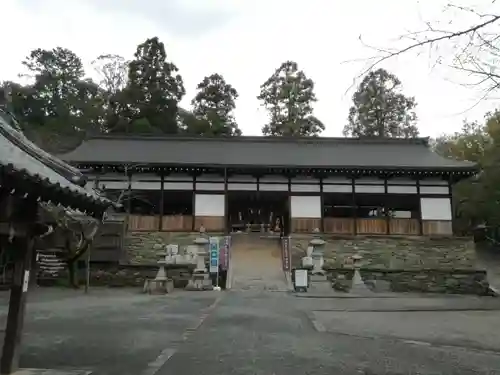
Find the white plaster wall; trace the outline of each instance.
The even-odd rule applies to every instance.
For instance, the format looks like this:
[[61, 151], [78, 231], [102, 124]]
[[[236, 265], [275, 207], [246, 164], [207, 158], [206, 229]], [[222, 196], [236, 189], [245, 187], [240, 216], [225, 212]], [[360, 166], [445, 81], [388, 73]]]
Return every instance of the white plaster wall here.
[[161, 181], [132, 181], [131, 185], [131, 189], [134, 190], [161, 190]]
[[401, 194], [417, 194], [417, 187], [408, 185], [409, 186], [394, 186], [388, 185], [388, 193]]
[[291, 204], [291, 218], [321, 218], [321, 200], [320, 196], [290, 196]]
[[328, 178], [323, 178], [323, 183], [340, 183], [351, 184], [352, 182], [353, 181], [349, 178], [345, 177], [326, 177]]
[[261, 184], [260, 182], [259, 186], [259, 190], [262, 191], [283, 191], [287, 192], [288, 190], [288, 185], [286, 184]]
[[318, 194], [321, 190], [319, 183], [314, 185], [312, 184], [293, 184], [292, 182], [291, 187], [291, 191], [294, 192], [318, 192]]
[[323, 185], [323, 192], [326, 193], [351, 193], [352, 191], [352, 185]]
[[198, 190], [217, 191], [224, 191], [224, 183], [218, 183], [196, 182], [196, 189]]
[[257, 191], [257, 184], [255, 183], [228, 183], [228, 190], [237, 191]]
[[225, 196], [222, 194], [195, 194], [195, 208], [194, 212], [196, 217], [209, 216], [225, 216]]
[[164, 184], [164, 190], [193, 190], [193, 183], [191, 182], [169, 182], [165, 181]]
[[384, 180], [379, 178], [375, 178], [367, 177], [366, 178], [362, 178], [358, 179], [355, 180], [355, 184], [365, 184], [382, 185], [383, 187], [384, 183]]
[[355, 185], [355, 192], [358, 193], [384, 193], [385, 191], [385, 189], [383, 185], [382, 186], [378, 185]]
[[423, 194], [439, 194], [448, 195], [449, 193], [449, 187], [447, 186], [420, 186], [420, 193]]
[[100, 181], [99, 184], [99, 189], [114, 190], [124, 190], [128, 189], [128, 185], [129, 185], [128, 181]]
[[421, 198], [421, 214], [423, 220], [452, 220], [452, 213], [451, 202], [450, 198]]

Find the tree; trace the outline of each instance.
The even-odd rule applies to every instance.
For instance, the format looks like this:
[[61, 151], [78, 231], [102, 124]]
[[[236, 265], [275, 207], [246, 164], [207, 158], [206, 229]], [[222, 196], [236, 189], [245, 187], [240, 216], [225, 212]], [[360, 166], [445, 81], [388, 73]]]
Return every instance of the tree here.
[[416, 104], [414, 97], [407, 97], [401, 93], [401, 82], [397, 77], [383, 69], [379, 69], [371, 72], [364, 78], [353, 96], [353, 106], [349, 109], [348, 123], [344, 128], [343, 132], [345, 136], [351, 136], [358, 137], [362, 136], [379, 137], [390, 137], [409, 138], [418, 136], [418, 130], [416, 126], [416, 115], [414, 111]]
[[33, 50], [23, 62], [28, 71], [28, 75], [34, 80], [33, 84], [25, 86], [12, 83], [8, 83], [11, 94], [14, 111], [19, 117], [26, 134], [40, 146], [45, 149], [52, 152], [61, 152], [73, 147], [87, 134], [100, 131], [103, 124], [103, 100], [102, 92], [96, 84], [90, 80], [84, 78], [84, 71], [82, 63], [78, 56], [68, 49], [58, 47], [50, 50], [38, 49]]
[[476, 121], [474, 122], [470, 122], [464, 121], [461, 131], [446, 135], [442, 135], [433, 141], [433, 147], [436, 152], [443, 156], [459, 160], [464, 160], [474, 162], [481, 162], [487, 150], [491, 145], [492, 140], [488, 132], [487, 126]]
[[218, 74], [212, 74], [199, 83], [197, 87], [198, 92], [192, 101], [193, 110], [192, 113], [195, 118], [187, 118], [186, 131], [191, 134], [208, 135], [241, 135], [241, 131], [238, 128], [233, 112], [236, 106], [235, 102], [238, 96], [236, 89], [226, 82], [222, 76]]
[[178, 73], [178, 68], [172, 63], [168, 61], [164, 45], [158, 38], [154, 36], [138, 46], [133, 60], [129, 63], [128, 80], [127, 86], [123, 91], [120, 102], [122, 106], [122, 110], [131, 122], [140, 118], [147, 119], [151, 126], [158, 128], [164, 133], [173, 134], [178, 132], [177, 116], [178, 112], [178, 104], [185, 93], [182, 79]]
[[105, 131], [120, 131], [129, 130], [128, 124], [130, 120], [126, 120], [127, 104], [126, 94], [123, 91], [126, 86], [128, 77], [128, 62], [122, 57], [118, 55], [108, 54], [97, 56], [97, 58], [91, 63], [99, 77], [98, 83], [103, 92], [105, 118], [104, 123]]
[[317, 118], [313, 116], [313, 110], [312, 105], [317, 100], [314, 91], [314, 82], [306, 76], [303, 71], [298, 69], [297, 63], [291, 61], [287, 61], [282, 64], [268, 80], [262, 84], [260, 94], [257, 98], [261, 101], [263, 106], [269, 111], [270, 122], [263, 127], [262, 131], [264, 135], [299, 136], [316, 136], [323, 131], [325, 127]]
[[92, 63], [95, 71], [98, 74], [99, 78], [98, 84], [104, 91], [110, 95], [114, 95], [120, 91], [126, 86], [128, 71], [128, 63], [122, 56], [110, 54], [99, 55]]
[[432, 22], [424, 20], [424, 25], [423, 29], [410, 32], [397, 38], [404, 44], [397, 48], [388, 48], [370, 47], [379, 53], [369, 58], [367, 67], [361, 72], [361, 76], [372, 70], [385, 61], [404, 54], [415, 52], [419, 54], [427, 49], [436, 64], [447, 66], [453, 70], [465, 73], [468, 77], [474, 77], [475, 81], [466, 81], [465, 86], [479, 88], [483, 91], [480, 101], [485, 98], [500, 87], [500, 72], [498, 68], [498, 60], [500, 56], [500, 43], [498, 37], [500, 30], [500, 11], [495, 6], [496, 0], [489, 0], [484, 6], [478, 5], [464, 6], [453, 4], [448, 4], [442, 13], [442, 19]]
[[464, 122], [462, 130], [451, 135], [439, 137], [434, 143], [435, 150], [443, 156], [475, 162], [480, 166], [481, 170], [475, 177], [461, 181], [454, 186], [453, 193], [454, 210], [458, 218], [457, 225], [463, 231], [469, 231], [478, 225], [483, 225], [495, 227], [500, 227], [500, 140], [499, 136], [500, 124], [500, 112], [486, 113], [484, 124]]

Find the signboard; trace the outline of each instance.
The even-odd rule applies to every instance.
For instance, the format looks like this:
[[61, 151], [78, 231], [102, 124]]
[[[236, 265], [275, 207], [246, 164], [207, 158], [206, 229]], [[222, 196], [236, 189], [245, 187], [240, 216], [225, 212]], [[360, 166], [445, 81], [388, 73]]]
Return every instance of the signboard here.
[[209, 253], [210, 251], [209, 257], [210, 261], [209, 265], [209, 272], [212, 273], [218, 273], [219, 269], [219, 246], [220, 246], [218, 237], [210, 237], [209, 240]]
[[229, 265], [229, 256], [230, 246], [231, 236], [225, 236], [223, 240], [223, 243], [220, 249], [219, 260], [220, 265], [223, 270], [227, 270]]
[[290, 245], [290, 238], [288, 237], [283, 237], [282, 240], [282, 262], [283, 270], [285, 271], [289, 271], [291, 270], [291, 266]]

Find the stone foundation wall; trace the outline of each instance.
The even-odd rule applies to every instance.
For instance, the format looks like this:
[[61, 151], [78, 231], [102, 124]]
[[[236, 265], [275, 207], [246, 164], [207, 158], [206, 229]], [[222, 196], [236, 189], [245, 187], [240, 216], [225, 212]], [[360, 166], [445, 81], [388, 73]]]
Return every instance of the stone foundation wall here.
[[[486, 295], [490, 295], [489, 285], [486, 279], [486, 272], [467, 269], [431, 270], [377, 269], [361, 269], [360, 272], [363, 281], [368, 288], [376, 292], [417, 292], [440, 293]], [[330, 269], [326, 270], [329, 280], [331, 280], [333, 289], [340, 291], [349, 291], [352, 285], [353, 269], [343, 268], [338, 269]]]
[[[155, 264], [158, 260], [157, 254], [158, 250], [154, 248], [156, 244], [178, 244], [180, 248], [182, 248], [193, 244], [193, 240], [201, 235], [197, 232], [129, 232], [126, 237], [124, 242], [125, 254], [125, 262], [132, 265]], [[218, 236], [224, 235], [221, 233], [211, 233], [211, 235]]]
[[[143, 287], [145, 280], [150, 279], [155, 277], [158, 271], [158, 267], [153, 265], [148, 266], [146, 265], [129, 265], [111, 266], [107, 264], [100, 265], [96, 264], [91, 264], [90, 277], [90, 286], [128, 287]], [[187, 267], [178, 267], [166, 268], [167, 276], [174, 280], [174, 286], [178, 288], [184, 288], [190, 278], [191, 272]], [[40, 286], [52, 286], [56, 285], [63, 286], [69, 286], [67, 271], [62, 271], [57, 278], [37, 280]], [[82, 267], [77, 273], [80, 286], [85, 285], [86, 275], [86, 270]]]
[[[326, 242], [324, 246], [324, 267], [332, 282], [332, 286], [338, 290], [347, 290], [351, 287], [353, 274], [352, 263], [352, 256], [357, 254], [362, 256], [361, 275], [366, 285], [378, 291], [456, 293], [485, 295], [489, 293], [486, 272], [478, 267], [475, 248], [472, 238], [447, 237], [387, 236], [350, 236], [346, 237], [321, 235], [320, 237]], [[305, 255], [313, 235], [292, 235], [291, 244], [292, 268], [301, 266], [301, 258]]]
[[[324, 251], [325, 267], [333, 269], [342, 267], [350, 263], [349, 258], [356, 254], [362, 255], [364, 268], [392, 269], [407, 269], [411, 270], [428, 269], [477, 269], [475, 249], [472, 238], [450, 237], [363, 236], [337, 237], [323, 235], [321, 238], [326, 241]], [[298, 266], [313, 235], [293, 235], [291, 244], [292, 254], [292, 264]]]

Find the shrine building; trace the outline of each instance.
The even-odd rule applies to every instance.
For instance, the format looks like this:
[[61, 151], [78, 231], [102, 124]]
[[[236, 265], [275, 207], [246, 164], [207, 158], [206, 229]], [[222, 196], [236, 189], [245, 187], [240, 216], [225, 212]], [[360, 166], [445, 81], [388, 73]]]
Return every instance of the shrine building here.
[[370, 234], [399, 235], [453, 235], [452, 185], [460, 180], [474, 175], [478, 170], [475, 164], [442, 157], [432, 151], [427, 138], [407, 139], [295, 137], [195, 137], [173, 136], [164, 137], [119, 135], [89, 138], [73, 151], [61, 156], [86, 174], [93, 187], [105, 191], [108, 197], [123, 197], [123, 206], [128, 214], [128, 231], [197, 231], [202, 227], [209, 232], [261, 231], [281, 232], [285, 234], [318, 232], [343, 235]]

